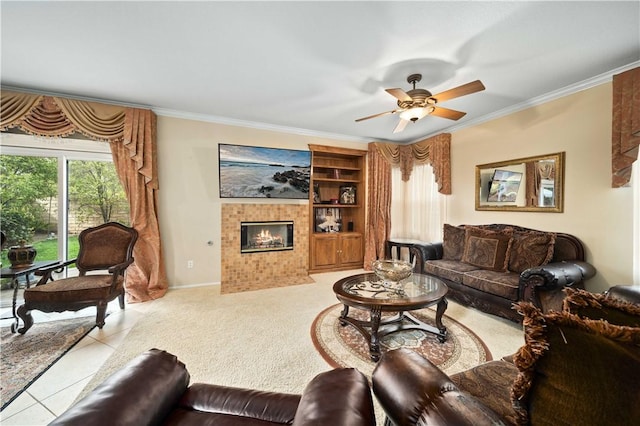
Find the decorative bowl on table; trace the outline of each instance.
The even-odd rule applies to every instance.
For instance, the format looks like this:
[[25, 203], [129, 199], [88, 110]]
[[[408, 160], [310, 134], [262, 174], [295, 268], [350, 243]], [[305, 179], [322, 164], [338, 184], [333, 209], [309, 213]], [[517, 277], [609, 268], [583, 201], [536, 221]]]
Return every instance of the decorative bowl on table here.
[[412, 264], [403, 260], [393, 260], [390, 259], [386, 260], [377, 260], [372, 263], [372, 266], [375, 273], [379, 278], [386, 282], [398, 282], [408, 277], [412, 274], [413, 268]]

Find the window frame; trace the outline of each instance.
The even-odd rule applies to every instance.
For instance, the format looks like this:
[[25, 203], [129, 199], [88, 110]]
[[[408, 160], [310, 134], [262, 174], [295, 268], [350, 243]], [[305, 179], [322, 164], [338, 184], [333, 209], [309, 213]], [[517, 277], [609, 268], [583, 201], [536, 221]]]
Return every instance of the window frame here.
[[69, 161], [79, 160], [84, 161], [104, 161], [113, 163], [113, 159], [108, 142], [101, 142], [69, 138], [48, 138], [30, 135], [7, 133], [2, 133], [0, 140], [0, 155], [7, 155], [58, 158], [57, 180], [58, 202], [57, 234], [66, 236], [58, 239], [58, 256], [63, 261], [68, 261], [68, 215], [69, 211], [68, 178], [68, 167]]

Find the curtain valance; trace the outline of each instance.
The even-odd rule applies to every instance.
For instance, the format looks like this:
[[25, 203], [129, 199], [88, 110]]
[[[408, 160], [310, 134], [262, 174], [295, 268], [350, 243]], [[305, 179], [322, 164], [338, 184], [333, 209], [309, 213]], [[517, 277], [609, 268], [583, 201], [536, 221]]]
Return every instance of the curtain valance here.
[[135, 263], [128, 270], [126, 289], [129, 301], [143, 301], [158, 298], [165, 294], [168, 286], [162, 254], [157, 211], [158, 202], [157, 193], [158, 189], [156, 139], [156, 115], [149, 110], [35, 94], [31, 94], [2, 90], [0, 105], [0, 130], [4, 131], [16, 127], [29, 134], [46, 137], [62, 137], [80, 133], [93, 140], [109, 142], [117, 172], [129, 202], [131, 223], [140, 236], [134, 248]]
[[61, 137], [68, 136], [76, 132], [80, 133], [91, 139], [105, 142], [122, 140], [126, 113], [126, 107], [108, 105], [94, 102], [81, 101], [49, 96], [14, 92], [2, 90], [2, 110], [0, 126], [2, 130], [17, 127], [29, 134], [48, 137]]
[[65, 137], [78, 132], [93, 140], [107, 142], [123, 142], [136, 166], [136, 170], [144, 176], [146, 184], [155, 190], [159, 187], [156, 170], [155, 139], [155, 114], [149, 110], [42, 95], [2, 90], [1, 98], [0, 130], [4, 131], [16, 127], [29, 134], [46, 137]]
[[627, 186], [630, 182], [632, 165], [638, 158], [640, 139], [640, 68], [636, 68], [614, 76], [613, 81], [612, 136], [612, 188]]
[[451, 195], [451, 172], [450, 149], [451, 135], [448, 133], [443, 133], [419, 142], [408, 145], [402, 145], [386, 143], [373, 143], [381, 155], [385, 158], [388, 163], [394, 167], [400, 167], [403, 181], [408, 181], [415, 163], [420, 164], [430, 164], [434, 171], [435, 179], [438, 185], [438, 191], [443, 194]]

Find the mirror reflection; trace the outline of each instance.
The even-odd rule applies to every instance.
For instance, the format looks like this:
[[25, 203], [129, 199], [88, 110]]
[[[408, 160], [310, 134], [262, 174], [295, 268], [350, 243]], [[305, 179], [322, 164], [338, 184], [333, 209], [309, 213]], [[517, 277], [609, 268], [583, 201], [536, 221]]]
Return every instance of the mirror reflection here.
[[476, 210], [534, 211], [547, 212], [563, 212], [563, 204], [564, 152], [545, 155], [511, 160], [481, 165], [476, 166]]

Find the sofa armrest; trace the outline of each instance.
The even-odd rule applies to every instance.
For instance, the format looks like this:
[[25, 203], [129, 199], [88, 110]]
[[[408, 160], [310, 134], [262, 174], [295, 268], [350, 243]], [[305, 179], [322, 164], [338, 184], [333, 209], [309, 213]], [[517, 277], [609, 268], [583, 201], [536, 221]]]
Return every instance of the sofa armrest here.
[[[596, 272], [595, 268], [591, 264], [581, 261], [563, 261], [551, 263], [541, 266], [530, 268], [522, 272], [520, 276], [519, 291], [519, 300], [530, 302], [546, 311], [549, 310], [541, 303], [539, 290], [546, 291], [558, 291], [562, 299], [565, 295], [559, 291], [566, 287], [583, 287], [582, 282], [594, 276]], [[559, 308], [557, 301], [553, 304], [553, 308]]]
[[634, 304], [640, 305], [640, 286], [630, 285], [616, 285], [609, 288], [605, 293], [607, 297], [617, 299]]
[[443, 242], [434, 242], [436, 243], [431, 243], [417, 246], [423, 254], [423, 260], [435, 260], [442, 259], [443, 255]]
[[111, 274], [122, 275], [124, 275], [125, 270], [134, 262], [134, 258], [131, 258], [127, 260], [126, 261], [108, 268], [108, 272]]
[[53, 265], [43, 268], [41, 268], [35, 271], [34, 274], [41, 277], [35, 286], [43, 285], [53, 280], [52, 275], [53, 272], [62, 272], [64, 268], [72, 264], [76, 263], [77, 258], [66, 261], [57, 263]]
[[133, 426], [153, 424], [159, 424], [167, 416], [181, 396], [186, 391], [190, 377], [184, 365], [173, 355], [157, 349], [151, 349], [132, 360], [124, 367], [109, 377], [93, 391], [56, 419], [50, 425], [83, 425], [107, 426], [116, 425], [125, 426], [129, 425]]
[[351, 368], [338, 368], [317, 375], [307, 386], [303, 392], [294, 420], [293, 426], [303, 425], [308, 426], [324, 426], [328, 425], [337, 426], [352, 426], [367, 425], [372, 426], [376, 424], [371, 392], [367, 378], [358, 370]]
[[415, 263], [414, 272], [419, 273], [423, 273], [424, 269], [424, 262], [427, 260], [437, 260], [442, 258], [443, 254], [443, 245], [441, 241], [436, 243], [416, 244], [410, 247], [411, 257], [416, 259]]
[[376, 366], [372, 376], [373, 391], [387, 415], [387, 419], [396, 425], [499, 425], [504, 423], [497, 414], [472, 396], [459, 390], [446, 374], [429, 361], [418, 354], [405, 348], [385, 352]]
[[300, 399], [300, 395], [253, 390], [212, 384], [197, 383], [190, 386], [177, 405], [177, 409], [172, 415], [172, 421], [179, 424], [181, 413], [195, 411], [206, 413], [213, 413], [254, 419], [270, 423], [289, 424], [293, 421]]

